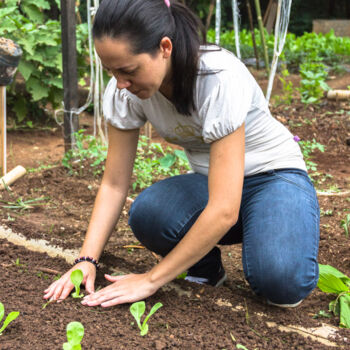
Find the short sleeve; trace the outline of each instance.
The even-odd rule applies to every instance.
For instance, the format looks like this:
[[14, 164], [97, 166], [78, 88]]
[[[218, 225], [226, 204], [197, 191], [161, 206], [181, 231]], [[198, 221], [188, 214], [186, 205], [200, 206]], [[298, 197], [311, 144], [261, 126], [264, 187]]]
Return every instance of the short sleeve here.
[[107, 85], [103, 99], [103, 111], [105, 119], [109, 123], [113, 126], [120, 129], [135, 129], [139, 128], [144, 125], [147, 120], [142, 110], [141, 103], [132, 98], [125, 90], [121, 90], [117, 88], [116, 79], [112, 78]]
[[213, 84], [199, 110], [199, 115], [202, 121], [203, 128], [202, 135], [205, 143], [210, 143], [232, 133], [244, 123], [248, 113], [251, 108], [254, 92], [254, 86], [249, 76], [234, 73], [227, 71], [222, 71], [216, 74], [216, 79], [211, 79], [211, 84]]

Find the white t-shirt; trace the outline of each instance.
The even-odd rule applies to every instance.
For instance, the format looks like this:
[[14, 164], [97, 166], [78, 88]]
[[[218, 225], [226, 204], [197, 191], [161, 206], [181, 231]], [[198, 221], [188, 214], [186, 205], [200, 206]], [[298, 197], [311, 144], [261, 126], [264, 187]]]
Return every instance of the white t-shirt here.
[[105, 91], [103, 107], [105, 117], [108, 123], [119, 129], [132, 129], [139, 128], [148, 120], [162, 137], [169, 142], [182, 146], [185, 150], [193, 171], [203, 174], [208, 175], [210, 143], [223, 137], [233, 132], [245, 122], [245, 176], [280, 168], [297, 168], [307, 171], [299, 146], [293, 139], [293, 135], [279, 122], [271, 116], [266, 100], [259, 86], [244, 64], [240, 61], [230, 52], [224, 49], [218, 50], [209, 48], [201, 54], [199, 64], [200, 72], [215, 72], [211, 74], [199, 73], [196, 83], [194, 98], [196, 109], [191, 116], [187, 116], [179, 114], [173, 104], [163, 95], [158, 91], [148, 99], [142, 100], [125, 89], [117, 89], [115, 77], [111, 79]]

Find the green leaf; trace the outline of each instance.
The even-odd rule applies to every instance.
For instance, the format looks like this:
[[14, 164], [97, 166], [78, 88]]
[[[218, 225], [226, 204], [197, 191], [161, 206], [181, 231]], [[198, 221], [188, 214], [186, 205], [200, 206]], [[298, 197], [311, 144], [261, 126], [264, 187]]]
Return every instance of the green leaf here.
[[39, 8], [45, 9], [48, 10], [50, 9], [50, 3], [46, 0], [36, 0], [32, 2], [33, 4], [34, 5], [38, 7]]
[[141, 324], [140, 320], [145, 311], [145, 302], [143, 301], [138, 301], [140, 302], [133, 303], [130, 307], [130, 311], [133, 316], [135, 319], [140, 330], [141, 330]]
[[329, 304], [329, 311], [333, 312], [335, 316], [339, 316], [340, 312], [340, 305], [339, 300], [336, 299], [336, 300], [331, 301]]
[[167, 169], [171, 167], [176, 161], [176, 156], [173, 154], [168, 153], [163, 157], [159, 159], [159, 163], [161, 167]]
[[248, 350], [245, 346], [241, 344], [237, 344], [236, 347], [237, 349]]
[[28, 16], [31, 21], [38, 23], [42, 23], [44, 19], [43, 14], [37, 7], [31, 4], [22, 3], [21, 7], [25, 14]]
[[71, 345], [75, 346], [80, 344], [83, 338], [84, 334], [84, 326], [79, 322], [73, 321], [68, 324], [66, 329], [67, 331], [67, 339], [70, 344]]
[[143, 325], [147, 324], [147, 322], [151, 315], [153, 315], [157, 310], [163, 306], [163, 304], [159, 302], [155, 304], [152, 308], [149, 313], [146, 317], [143, 323]]
[[73, 293], [73, 297], [75, 298], [79, 298], [83, 297], [83, 294], [80, 294], [80, 286], [83, 280], [83, 272], [79, 269], [72, 271], [71, 275], [70, 276], [71, 281], [75, 287], [75, 292]]
[[9, 314], [5, 320], [3, 325], [0, 330], [0, 336], [4, 330], [5, 330], [9, 323], [16, 319], [19, 315], [20, 313], [16, 311], [14, 311]]
[[14, 105], [12, 109], [16, 113], [17, 119], [17, 120], [19, 123], [23, 121], [26, 116], [28, 112], [27, 103], [26, 99], [21, 96], [19, 96]]
[[35, 66], [31, 63], [27, 61], [21, 60], [19, 64], [18, 69], [22, 75], [25, 80], [27, 81], [31, 75], [34, 70], [35, 70]]
[[339, 298], [340, 302], [340, 322], [339, 326], [343, 328], [350, 328], [350, 294], [346, 294], [344, 295], [343, 295]]
[[340, 294], [342, 292], [348, 291], [349, 289], [339, 278], [331, 274], [327, 273], [323, 273], [321, 274], [320, 275], [319, 280], [317, 285], [323, 292], [330, 293]]
[[[332, 266], [319, 264], [319, 267], [320, 275], [324, 273], [332, 274], [333, 275], [338, 278], [342, 280], [343, 283], [347, 285], [350, 284], [350, 278]], [[322, 152], [324, 151], [324, 147], [318, 147]], [[322, 146], [324, 145], [320, 145], [318, 146]]]
[[16, 11], [17, 8], [15, 7], [9, 7], [5, 8], [1, 8], [0, 11], [0, 19], [7, 16]]
[[4, 310], [4, 306], [0, 301], [0, 321], [1, 321], [4, 315], [5, 309]]
[[184, 161], [188, 162], [188, 159], [185, 152], [182, 150], [175, 150], [174, 152], [176, 156]]
[[47, 97], [49, 93], [49, 89], [41, 84], [39, 80], [36, 78], [32, 77], [26, 82], [26, 86], [29, 91], [32, 95], [32, 97], [34, 101], [38, 101], [42, 99], [43, 98]]

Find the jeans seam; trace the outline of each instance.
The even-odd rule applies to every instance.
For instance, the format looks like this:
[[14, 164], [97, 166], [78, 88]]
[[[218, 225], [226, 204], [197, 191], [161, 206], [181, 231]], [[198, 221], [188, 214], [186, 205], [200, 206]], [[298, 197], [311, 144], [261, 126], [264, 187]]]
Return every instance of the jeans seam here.
[[315, 195], [315, 192], [312, 190], [310, 190], [303, 186], [279, 174], [276, 174], [275, 172], [275, 176], [286, 182], [290, 183], [290, 184], [294, 185], [308, 194], [313, 195]]

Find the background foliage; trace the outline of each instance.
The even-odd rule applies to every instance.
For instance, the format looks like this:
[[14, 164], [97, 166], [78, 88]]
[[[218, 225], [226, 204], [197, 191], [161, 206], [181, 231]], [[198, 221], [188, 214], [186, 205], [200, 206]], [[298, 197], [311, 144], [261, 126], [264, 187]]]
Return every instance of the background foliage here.
[[[55, 108], [59, 106], [63, 97], [62, 74], [61, 31], [60, 21], [49, 18], [50, 10], [53, 4], [56, 8], [60, 5], [58, 0], [54, 3], [47, 0], [4, 0], [0, 5], [0, 36], [12, 39], [21, 46], [23, 53], [18, 69], [24, 80], [16, 79], [8, 89], [8, 108], [15, 113], [14, 126], [25, 123], [30, 127], [34, 121], [42, 121], [46, 116], [44, 111], [48, 104]], [[79, 75], [84, 76], [86, 69], [85, 59], [86, 55], [87, 31], [87, 24], [79, 24], [77, 28], [77, 44]]]

